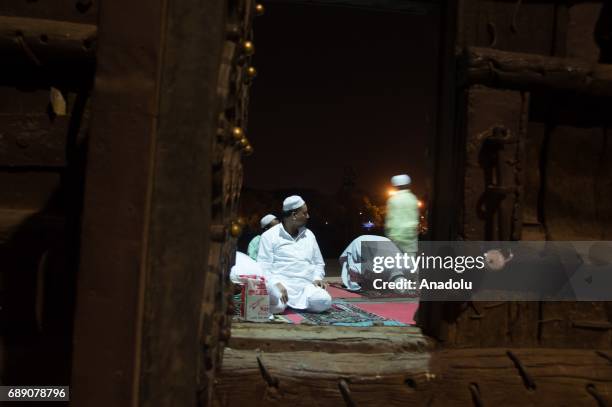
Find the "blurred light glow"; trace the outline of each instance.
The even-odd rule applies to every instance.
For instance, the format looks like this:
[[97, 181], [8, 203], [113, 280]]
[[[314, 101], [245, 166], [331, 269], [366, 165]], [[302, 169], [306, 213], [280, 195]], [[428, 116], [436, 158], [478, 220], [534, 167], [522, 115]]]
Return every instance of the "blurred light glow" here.
[[391, 196], [395, 195], [397, 192], [397, 190], [393, 189], [389, 189], [388, 191], [388, 195]]
[[374, 227], [376, 225], [370, 220], [369, 220], [361, 225], [368, 230]]
[[424, 204], [423, 201], [419, 200], [418, 201], [418, 206], [419, 208], [423, 208]]

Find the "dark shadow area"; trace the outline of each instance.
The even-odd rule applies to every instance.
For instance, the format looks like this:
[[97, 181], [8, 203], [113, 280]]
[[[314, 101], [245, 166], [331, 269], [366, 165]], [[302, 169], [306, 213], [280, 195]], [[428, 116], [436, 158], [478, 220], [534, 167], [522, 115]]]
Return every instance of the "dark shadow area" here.
[[417, 13], [296, 4], [288, 5], [270, 1], [265, 14], [256, 21], [254, 35], [256, 50], [254, 61], [258, 74], [252, 86], [247, 133], [257, 152], [244, 163], [244, 188], [241, 198], [241, 214], [249, 221], [243, 241], [259, 233], [258, 219], [267, 213], [278, 213], [283, 198], [292, 194], [302, 194], [308, 204], [311, 217], [309, 227], [317, 237], [324, 257], [335, 258], [351, 240], [362, 234], [383, 234], [384, 208], [391, 176], [406, 172], [413, 178], [412, 189], [421, 200], [427, 199], [430, 182], [427, 147], [436, 130], [439, 29], [439, 9], [434, 3]]
[[[89, 117], [88, 101], [90, 92], [82, 91], [73, 96], [65, 144], [65, 166], [56, 168], [26, 167], [0, 169], [4, 181], [10, 180], [15, 194], [4, 196], [3, 220], [5, 233], [0, 242], [1, 285], [0, 290], [0, 333], [6, 353], [2, 357], [0, 382], [4, 385], [51, 385], [64, 386], [70, 383], [73, 339], [73, 329], [79, 259], [81, 216], [82, 211]], [[46, 203], [40, 209], [32, 208], [11, 207], [8, 196], [19, 196], [27, 194], [36, 191], [41, 202], [45, 202], [42, 198], [47, 196]], [[67, 404], [48, 402], [50, 406]], [[22, 405], [38, 405], [26, 402]]]

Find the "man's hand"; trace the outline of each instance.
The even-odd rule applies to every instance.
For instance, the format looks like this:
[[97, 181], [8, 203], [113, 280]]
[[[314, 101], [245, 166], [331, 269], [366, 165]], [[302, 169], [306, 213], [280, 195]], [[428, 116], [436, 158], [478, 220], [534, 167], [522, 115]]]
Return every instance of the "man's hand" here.
[[288, 299], [288, 293], [285, 287], [279, 282], [280, 283], [276, 283], [276, 287], [277, 287], [281, 295], [280, 299], [283, 304], [287, 303]]
[[323, 289], [326, 289], [327, 287], [327, 283], [322, 280], [315, 280], [313, 283], [314, 285]]

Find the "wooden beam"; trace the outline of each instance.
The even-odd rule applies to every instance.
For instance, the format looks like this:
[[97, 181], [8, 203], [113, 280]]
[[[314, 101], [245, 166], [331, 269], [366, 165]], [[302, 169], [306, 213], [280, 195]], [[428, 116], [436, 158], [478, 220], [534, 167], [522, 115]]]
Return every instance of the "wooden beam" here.
[[[91, 60], [95, 58], [95, 48], [97, 37], [97, 25], [60, 21], [31, 18], [0, 16], [0, 49], [3, 53], [3, 62], [10, 62], [5, 54], [21, 54], [24, 59], [37, 66], [42, 66], [50, 62]], [[70, 65], [66, 64], [64, 69], [70, 69]]]
[[[248, 402], [252, 406], [275, 405], [297, 405], [338, 406], [345, 405], [339, 386], [340, 380], [344, 380], [347, 385], [350, 397], [356, 406], [376, 405], [380, 406], [385, 399], [393, 399], [402, 405], [422, 405], [421, 394], [414, 391], [414, 387], [425, 387], [431, 378], [428, 374], [430, 370], [430, 354], [426, 353], [377, 354], [345, 353], [334, 354], [309, 351], [270, 353], [262, 353], [251, 350], [236, 350], [226, 348], [223, 363], [223, 369], [215, 391], [220, 406], [237, 406]], [[276, 386], [269, 385], [270, 380], [265, 380], [266, 375]]]
[[[66, 154], [68, 139], [68, 131], [70, 124], [70, 116], [61, 116], [50, 119], [48, 114], [42, 110], [47, 106], [42, 104], [40, 113], [9, 113], [0, 115], [0, 128], [4, 129], [0, 142], [0, 162], [2, 166], [11, 168], [18, 167], [61, 168], [66, 166]], [[45, 96], [49, 99], [49, 91], [45, 91]]]
[[612, 97], [612, 65], [602, 64], [594, 64], [575, 59], [551, 57], [539, 55], [502, 51], [487, 48], [469, 47], [464, 52], [461, 58], [463, 63], [463, 77], [461, 81], [465, 84], [481, 84], [492, 87], [525, 90], [535, 90], [540, 89], [547, 90], [570, 91], [596, 96]]
[[545, 406], [574, 405], [597, 405], [594, 394], [608, 400], [612, 387], [612, 365], [609, 360], [592, 350], [560, 349], [526, 349], [484, 348], [480, 349], [443, 350], [429, 353], [382, 353], [378, 354], [346, 353], [336, 354], [312, 351], [267, 353], [250, 350], [226, 349], [223, 371], [216, 387], [216, 397], [220, 406], [299, 406], [303, 405], [336, 406], [346, 403], [361, 406], [493, 406], [497, 405], [510, 406], [539, 405]]
[[[430, 158], [428, 171], [432, 176], [427, 187], [431, 201], [426, 205], [430, 208], [428, 221], [429, 231], [426, 239], [445, 241], [456, 240], [459, 224], [458, 220], [461, 206], [462, 189], [463, 155], [464, 143], [463, 134], [456, 129], [461, 125], [457, 121], [456, 67], [455, 48], [457, 37], [458, 9], [460, 2], [447, 0], [442, 3], [440, 13], [440, 22], [441, 32], [439, 45], [438, 66], [439, 77], [436, 112], [436, 135], [429, 140]], [[447, 327], [442, 317], [444, 303], [422, 301], [415, 318], [424, 333], [437, 339], [444, 340], [447, 334]]]
[[[100, 17], [100, 34], [92, 112], [92, 126], [88, 147], [86, 187], [82, 228], [81, 266], [79, 270], [71, 401], [75, 406], [196, 406], [201, 395], [198, 375], [202, 352], [199, 327], [208, 258], [211, 191], [211, 148], [217, 122], [216, 84], [224, 33], [224, 1], [135, 0], [127, 3], [106, 2]], [[220, 287], [215, 286], [208, 290], [216, 293]]]
[[420, 1], [416, 0], [404, 0], [399, 2], [392, 0], [268, 0], [267, 3], [277, 3], [285, 5], [312, 6], [320, 7], [325, 6], [343, 7], [363, 9], [374, 11], [381, 11], [410, 14], [421, 15], [427, 14], [438, 10], [439, 5], [443, 0]]
[[303, 351], [307, 350], [322, 351], [328, 353], [356, 352], [367, 353], [387, 353], [407, 351], [431, 351], [434, 347], [434, 342], [422, 334], [419, 328], [413, 327], [336, 327], [314, 326], [293, 326], [289, 330], [286, 324], [265, 324], [236, 323], [232, 324], [231, 339], [228, 346], [233, 349], [258, 349], [269, 352]]

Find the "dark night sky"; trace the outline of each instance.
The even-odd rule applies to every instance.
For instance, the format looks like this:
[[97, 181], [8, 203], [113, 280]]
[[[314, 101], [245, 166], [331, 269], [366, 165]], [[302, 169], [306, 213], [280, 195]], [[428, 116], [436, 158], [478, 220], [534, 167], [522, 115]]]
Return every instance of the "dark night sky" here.
[[325, 193], [335, 192], [340, 187], [344, 170], [348, 165], [356, 169], [358, 186], [370, 192], [372, 197], [382, 197], [386, 190], [389, 177], [397, 173], [406, 172], [413, 176], [413, 189], [419, 194], [423, 194], [426, 174], [426, 141], [434, 133], [437, 72], [438, 23], [436, 15], [413, 15], [324, 6], [306, 6], [265, 3], [266, 13], [255, 21], [254, 41], [256, 52], [253, 62], [259, 73], [252, 87], [247, 134], [255, 149], [255, 154], [245, 160], [245, 186], [256, 189], [297, 188], [312, 188]]

